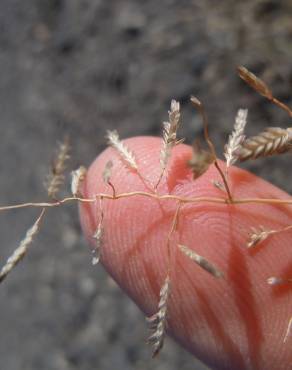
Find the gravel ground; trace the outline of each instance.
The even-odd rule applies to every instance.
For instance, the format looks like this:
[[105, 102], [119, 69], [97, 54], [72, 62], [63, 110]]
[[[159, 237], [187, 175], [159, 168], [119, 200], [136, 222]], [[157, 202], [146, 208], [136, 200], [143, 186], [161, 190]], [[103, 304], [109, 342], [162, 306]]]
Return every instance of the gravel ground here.
[[[236, 65], [243, 64], [263, 78], [273, 89], [274, 94], [287, 103], [291, 103], [292, 66], [292, 2], [276, 0], [223, 1], [151, 0], [147, 1], [113, 0], [0, 0], [0, 171], [0, 204], [45, 199], [44, 180], [58, 140], [68, 133], [72, 142], [72, 169], [81, 164], [88, 165], [105, 146], [105, 130], [117, 128], [122, 137], [159, 134], [161, 130], [161, 121], [165, 119], [171, 98], [177, 98], [182, 104], [184, 126], [181, 133], [189, 143], [196, 137], [202, 138], [202, 125], [188, 101], [190, 94], [195, 94], [204, 102], [209, 115], [213, 140], [220, 152], [233, 124], [235, 113], [240, 106], [249, 108], [248, 134], [256, 133], [268, 125], [289, 126], [288, 117], [244, 85], [236, 75]], [[150, 351], [144, 343], [147, 332], [144, 317], [100, 267], [92, 267], [89, 249], [82, 237], [75, 205], [50, 212], [28, 257], [3, 284], [0, 291], [1, 308], [0, 370], [87, 370], [92, 369], [113, 370], [207, 369], [169, 339], [158, 359], [150, 361]], [[2, 214], [0, 222], [1, 245], [0, 257], [3, 262], [18, 243], [36, 215], [35, 209]], [[284, 171], [290, 157], [248, 163], [248, 168], [290, 192], [292, 188], [292, 172]]]

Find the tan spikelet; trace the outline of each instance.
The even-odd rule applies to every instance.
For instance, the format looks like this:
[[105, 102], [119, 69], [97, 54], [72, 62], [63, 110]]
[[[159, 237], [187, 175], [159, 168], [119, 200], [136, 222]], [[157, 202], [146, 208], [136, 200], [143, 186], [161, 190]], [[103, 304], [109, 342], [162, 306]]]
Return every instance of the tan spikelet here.
[[193, 153], [192, 157], [187, 163], [187, 164], [191, 169], [193, 174], [193, 178], [196, 179], [202, 175], [207, 171], [209, 167], [214, 161], [214, 156], [209, 151], [205, 150], [202, 149], [197, 141], [196, 140], [193, 144]]
[[246, 68], [242, 66], [238, 66], [238, 73], [240, 77], [241, 78], [251, 87], [260, 94], [277, 106], [285, 111], [291, 118], [292, 116], [292, 110], [284, 103], [280, 101], [275, 97], [273, 96], [272, 92], [265, 82], [256, 76]]
[[113, 162], [110, 159], [106, 164], [102, 174], [103, 180], [105, 183], [109, 183], [112, 173]]
[[179, 127], [180, 123], [180, 103], [172, 99], [171, 104], [171, 108], [169, 112], [169, 122], [164, 122], [163, 141], [163, 146], [161, 150], [160, 157], [160, 162], [162, 170], [164, 170], [170, 157], [172, 148], [179, 143], [183, 141], [177, 139], [177, 131]]
[[292, 316], [289, 321], [286, 333], [284, 339], [284, 343], [286, 342], [291, 335], [292, 331]]
[[115, 130], [113, 131], [107, 131], [107, 135], [106, 136], [108, 140], [108, 144], [114, 148], [119, 154], [128, 167], [136, 171], [137, 171], [138, 167], [135, 156], [134, 155], [124, 143], [120, 140], [118, 132]]
[[73, 195], [73, 196], [77, 197], [76, 196], [80, 195], [80, 189], [81, 185], [85, 178], [86, 174], [86, 169], [84, 166], [80, 166], [77, 170], [71, 172], [72, 179], [71, 182], [71, 191]]
[[25, 236], [25, 237], [20, 243], [13, 253], [8, 259], [6, 263], [3, 267], [0, 272], [0, 283], [4, 280], [14, 267], [23, 259], [27, 252], [29, 247], [31, 244], [33, 240], [33, 238], [37, 233], [39, 229], [39, 225], [42, 218], [45, 212], [45, 209], [43, 209], [40, 215], [32, 226], [33, 227], [29, 228]]
[[64, 172], [66, 168], [66, 163], [69, 158], [70, 158], [69, 153], [70, 148], [69, 141], [68, 137], [65, 137], [64, 141], [60, 144], [58, 153], [56, 158], [53, 163], [51, 170], [51, 172], [48, 177], [46, 184], [47, 192], [49, 197], [51, 198], [55, 198], [61, 186], [64, 182]]
[[272, 92], [266, 84], [266, 83], [256, 76], [246, 68], [242, 66], [238, 66], [238, 73], [240, 77], [241, 78], [250, 86], [256, 91], [263, 96], [270, 100], [273, 98]]
[[270, 285], [274, 286], [286, 284], [290, 284], [292, 283], [292, 279], [290, 278], [286, 279], [288, 278], [274, 277], [270, 277], [267, 279], [267, 283]]
[[161, 170], [160, 175], [156, 184], [154, 189], [156, 189], [161, 181], [164, 174], [166, 170], [171, 154], [173, 148], [184, 141], [184, 139], [177, 139], [177, 132], [180, 125], [180, 104], [176, 100], [172, 100], [171, 103], [170, 111], [168, 112], [169, 116], [169, 122], [163, 122], [163, 136], [162, 147], [160, 153], [160, 162]]
[[212, 275], [217, 278], [222, 278], [224, 275], [222, 271], [221, 271], [213, 264], [205, 258], [201, 256], [195, 252], [191, 249], [184, 245], [178, 245], [179, 249], [188, 257], [193, 261], [197, 263], [199, 266]]
[[99, 263], [100, 259], [102, 241], [103, 233], [103, 227], [102, 222], [103, 221], [99, 222], [98, 226], [93, 236], [93, 237], [95, 240], [95, 244], [94, 248], [92, 252], [93, 252], [92, 264], [95, 265]]
[[155, 357], [159, 353], [163, 346], [166, 328], [167, 322], [167, 305], [170, 292], [170, 278], [171, 277], [167, 276], [162, 287], [160, 291], [160, 298], [158, 306], [158, 312], [153, 315], [147, 319], [150, 329], [152, 333], [148, 339], [148, 343], [152, 346], [152, 357]]
[[254, 227], [251, 228], [251, 230], [247, 244], [247, 248], [252, 248], [256, 246], [260, 243], [265, 240], [270, 236], [276, 234], [277, 234], [288, 231], [292, 229], [292, 225], [289, 225], [279, 229], [267, 229], [261, 225], [258, 230]]
[[245, 161], [249, 159], [255, 159], [260, 157], [264, 157], [268, 156], [281, 154], [290, 151], [292, 148], [292, 128], [284, 129], [277, 127], [272, 127], [267, 129], [261, 133], [255, 136], [249, 138], [244, 141], [241, 146], [236, 153], [240, 161]]
[[256, 246], [263, 241], [268, 238], [268, 236], [276, 232], [274, 231], [276, 230], [268, 230], [266, 229], [262, 226], [260, 226], [259, 229], [257, 229], [253, 227], [251, 228], [251, 232], [248, 239], [247, 246], [248, 248], [252, 248]]
[[231, 135], [229, 136], [228, 141], [225, 147], [224, 155], [226, 159], [226, 166], [228, 167], [233, 164], [237, 161], [238, 157], [236, 154], [236, 152], [241, 149], [241, 145], [245, 138], [244, 131], [245, 126], [247, 121], [247, 116], [248, 110], [246, 109], [239, 109], [236, 116], [234, 127], [234, 129]]

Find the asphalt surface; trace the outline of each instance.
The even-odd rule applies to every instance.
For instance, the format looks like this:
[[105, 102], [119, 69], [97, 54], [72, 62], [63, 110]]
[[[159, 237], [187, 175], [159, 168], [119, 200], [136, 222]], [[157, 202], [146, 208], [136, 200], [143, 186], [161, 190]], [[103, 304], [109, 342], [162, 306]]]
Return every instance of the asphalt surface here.
[[[223, 1], [151, 0], [147, 1], [111, 0], [0, 0], [0, 205], [47, 199], [43, 184], [58, 141], [68, 132], [72, 143], [71, 169], [83, 164], [87, 167], [95, 156], [105, 148], [104, 136], [107, 129], [117, 129], [122, 137], [160, 134], [162, 121], [166, 119], [170, 100], [174, 98], [181, 102], [184, 124], [181, 133], [190, 144], [195, 137], [202, 138], [202, 124], [189, 103], [189, 95], [194, 94], [204, 102], [209, 116], [212, 137], [220, 154], [233, 124], [238, 107], [249, 108], [248, 136], [268, 126], [289, 127], [289, 118], [277, 108], [249, 89], [236, 75], [236, 65], [243, 64], [264, 79], [272, 88], [275, 95], [287, 103], [291, 103], [292, 65], [292, 2], [275, 0]], [[100, 267], [92, 266], [90, 251], [81, 233], [76, 206], [71, 205], [48, 214], [28, 256], [0, 287], [0, 370], [116, 370], [207, 369], [169, 339], [159, 358], [150, 361], [150, 352], [145, 343], [147, 332], [144, 317]], [[36, 210], [20, 210], [0, 214], [0, 260], [4, 263], [37, 215]], [[246, 167], [290, 192], [292, 188], [292, 175], [289, 156], [248, 163]]]

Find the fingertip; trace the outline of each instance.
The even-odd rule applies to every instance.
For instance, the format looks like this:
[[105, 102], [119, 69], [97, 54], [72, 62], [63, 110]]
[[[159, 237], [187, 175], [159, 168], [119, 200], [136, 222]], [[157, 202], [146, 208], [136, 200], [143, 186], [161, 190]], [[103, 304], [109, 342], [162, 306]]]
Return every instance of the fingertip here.
[[[267, 227], [279, 227], [288, 223], [291, 218], [291, 211], [285, 206], [274, 207], [260, 204], [238, 205], [214, 204], [210, 202], [185, 205], [180, 213], [178, 229], [172, 240], [172, 248], [176, 249], [178, 243], [185, 244], [218, 266], [225, 274], [225, 279], [214, 279], [177, 250], [169, 311], [169, 327], [175, 337], [188, 349], [208, 364], [224, 369], [245, 369], [250, 368], [281, 369], [282, 364], [288, 364], [291, 358], [287, 347], [283, 347], [281, 338], [289, 318], [289, 310], [292, 305], [291, 291], [287, 289], [277, 296], [265, 282], [271, 273], [281, 275], [290, 255], [290, 237], [288, 233], [271, 240], [254, 255], [245, 248], [250, 227], [263, 224]], [[177, 203], [172, 200], [163, 201], [145, 196], [132, 196], [128, 198], [103, 201], [104, 217], [104, 239], [102, 247], [102, 262], [113, 277], [147, 315], [154, 313], [157, 308], [159, 292], [164, 280], [167, 268], [167, 251], [166, 244]], [[140, 137], [126, 140], [125, 143], [136, 156], [140, 175], [128, 168], [118, 154], [111, 148], [102, 153], [90, 167], [83, 188], [84, 197], [93, 197], [98, 193], [112, 194], [112, 189], [102, 181], [102, 172], [108, 160], [113, 160], [111, 180], [118, 194], [136, 191], [152, 192], [161, 171], [159, 159], [161, 139]], [[213, 165], [203, 176], [193, 182], [191, 172], [186, 163], [192, 152], [189, 146], [179, 145], [173, 152], [168, 172], [159, 185], [159, 193], [185, 197], [207, 197], [226, 198], [226, 193], [214, 186], [213, 180], [221, 180]], [[287, 198], [287, 194], [249, 173], [233, 167], [228, 175], [233, 195], [238, 198]], [[81, 221], [87, 238], [93, 243], [92, 235], [100, 219], [100, 204], [81, 204]]]

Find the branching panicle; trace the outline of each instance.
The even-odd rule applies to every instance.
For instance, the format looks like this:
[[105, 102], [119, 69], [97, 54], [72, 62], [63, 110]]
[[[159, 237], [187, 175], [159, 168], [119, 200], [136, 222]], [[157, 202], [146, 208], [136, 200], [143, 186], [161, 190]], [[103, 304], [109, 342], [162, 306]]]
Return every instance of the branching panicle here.
[[232, 165], [236, 162], [238, 158], [238, 154], [237, 153], [241, 146], [245, 138], [244, 131], [247, 120], [247, 116], [248, 110], [246, 109], [239, 109], [235, 120], [234, 129], [232, 133], [229, 137], [227, 145], [225, 146], [225, 150], [224, 155], [226, 159], [226, 163], [227, 167], [231, 166]]
[[[167, 273], [159, 294], [158, 310], [152, 317], [148, 318], [151, 330], [151, 334], [148, 340], [152, 347], [153, 357], [159, 353], [163, 345], [167, 327], [170, 304], [170, 293], [176, 274], [171, 272], [176, 269], [177, 247], [182, 252], [184, 256], [195, 262], [198, 266], [216, 278], [222, 278], [224, 275], [222, 271], [207, 259], [199, 255], [190, 248], [184, 245], [174, 243], [173, 236], [181, 222], [180, 213], [185, 205], [192, 205], [208, 203], [221, 206], [239, 207], [244, 204], [279, 205], [292, 205], [292, 199], [254, 198], [236, 198], [232, 196], [229, 187], [227, 174], [222, 171], [216, 156], [215, 147], [210, 138], [208, 131], [208, 121], [202, 103], [196, 98], [192, 96], [191, 100], [201, 114], [203, 120], [205, 141], [208, 145], [208, 151], [202, 150], [195, 143], [193, 157], [189, 162], [196, 178], [205, 173], [210, 164], [214, 164], [221, 177], [220, 181], [213, 180], [214, 186], [227, 192], [209, 196], [183, 195], [175, 191], [161, 194], [157, 191], [158, 186], [166, 171], [173, 148], [181, 142], [177, 137], [177, 133], [180, 123], [180, 104], [172, 99], [169, 115], [169, 122], [164, 122], [163, 141], [163, 146], [160, 152], [160, 175], [155, 187], [148, 190], [134, 189], [119, 193], [111, 181], [113, 162], [108, 160], [103, 171], [99, 171], [105, 184], [106, 191], [109, 185], [112, 189], [112, 193], [107, 191], [98, 193], [85, 198], [80, 190], [81, 184], [85, 176], [85, 170], [82, 166], [72, 174], [71, 190], [73, 195], [57, 200], [56, 196], [63, 181], [69, 146], [66, 140], [60, 147], [60, 152], [53, 166], [47, 189], [52, 200], [45, 202], [33, 202], [4, 206], [0, 207], [0, 211], [24, 208], [28, 207], [41, 208], [42, 212], [31, 228], [27, 232], [25, 237], [0, 271], [0, 283], [25, 255], [34, 237], [37, 233], [46, 209], [62, 206], [66, 203], [74, 202], [93, 206], [96, 210], [96, 204], [99, 200], [100, 209], [98, 224], [92, 237], [95, 241], [92, 264], [98, 263], [103, 250], [105, 223], [105, 212], [103, 201], [110, 202], [117, 200], [142, 197], [162, 205], [163, 202], [177, 204], [176, 209], [173, 214], [170, 230], [166, 238], [166, 245], [167, 257], [165, 261]], [[247, 115], [247, 110], [240, 109], [237, 114], [233, 131], [228, 140], [224, 153], [226, 160], [227, 168], [238, 160], [242, 161], [270, 155], [283, 153], [292, 149], [292, 128], [285, 129], [279, 128], [269, 128], [258, 135], [245, 140], [244, 131]], [[108, 131], [107, 136], [109, 144], [116, 150], [124, 163], [146, 184], [148, 180], [144, 178], [138, 169], [137, 161], [134, 155], [120, 138], [116, 131]], [[239, 67], [239, 72], [241, 77], [251, 86], [262, 95], [285, 110], [292, 116], [291, 110], [282, 103], [275, 99], [267, 85], [243, 67]], [[277, 230], [268, 230], [263, 227], [253, 228], [247, 246], [250, 248], [255, 247], [271, 235], [292, 229], [292, 224]], [[292, 278], [271, 277], [266, 280], [269, 285], [274, 286], [292, 283]], [[292, 317], [283, 341], [289, 339], [292, 331]], [[179, 231], [176, 236], [180, 238]]]
[[160, 291], [160, 299], [158, 305], [158, 312], [153, 315], [147, 319], [150, 329], [152, 333], [148, 339], [148, 343], [152, 346], [152, 356], [155, 357], [159, 353], [163, 346], [165, 334], [167, 323], [167, 306], [170, 293], [171, 284], [169, 275], [168, 274]]

